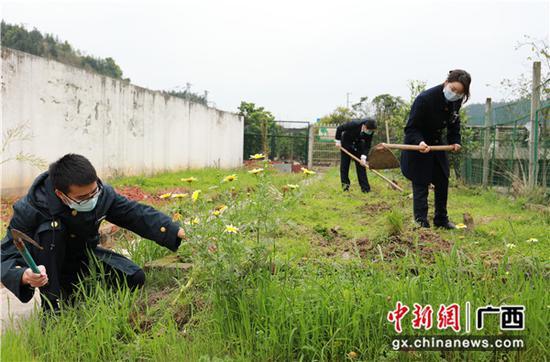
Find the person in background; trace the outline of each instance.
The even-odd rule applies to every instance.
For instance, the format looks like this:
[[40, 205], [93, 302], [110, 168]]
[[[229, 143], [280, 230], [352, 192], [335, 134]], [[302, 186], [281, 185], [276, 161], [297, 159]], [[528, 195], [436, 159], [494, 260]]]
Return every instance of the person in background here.
[[421, 151], [401, 151], [401, 169], [404, 176], [412, 181], [414, 218], [419, 226], [429, 228], [428, 215], [428, 191], [430, 183], [435, 186], [435, 209], [433, 222], [435, 226], [453, 230], [456, 226], [449, 221], [447, 210], [448, 187], [449, 181], [449, 161], [447, 152], [441, 151], [431, 151], [430, 146], [444, 144], [443, 137], [444, 131], [446, 131], [446, 143], [453, 146], [453, 152], [458, 152], [461, 148], [460, 120], [459, 113], [461, 106], [469, 99], [471, 78], [470, 74], [463, 70], [457, 69], [449, 72], [444, 82], [419, 94], [414, 101], [410, 113], [405, 129], [404, 144], [421, 145]]
[[[368, 166], [367, 159], [371, 145], [374, 132], [377, 128], [376, 121], [370, 118], [365, 119], [353, 120], [337, 127], [335, 138], [336, 147], [340, 148], [344, 148], [362, 161], [360, 163], [354, 160], [359, 184], [362, 192], [367, 193], [371, 191], [365, 167]], [[342, 186], [344, 191], [348, 191], [350, 186], [349, 172], [350, 164], [352, 158], [341, 149], [340, 177]]]

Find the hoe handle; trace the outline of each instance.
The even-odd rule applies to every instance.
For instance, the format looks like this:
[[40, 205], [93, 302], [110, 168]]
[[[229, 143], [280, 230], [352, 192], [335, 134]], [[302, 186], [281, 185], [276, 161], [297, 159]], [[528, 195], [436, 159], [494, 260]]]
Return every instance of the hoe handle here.
[[[401, 144], [392, 144], [382, 143], [382, 144], [385, 148], [392, 149], [408, 150], [419, 151], [421, 150], [421, 147], [417, 145]], [[451, 145], [441, 145], [437, 146], [429, 146], [431, 151], [451, 151], [455, 148]]]
[[34, 273], [38, 274], [42, 274], [41, 273], [37, 266], [35, 262], [22, 240], [16, 240], [14, 239], [13, 241], [16, 247], [27, 264], [31, 269]]

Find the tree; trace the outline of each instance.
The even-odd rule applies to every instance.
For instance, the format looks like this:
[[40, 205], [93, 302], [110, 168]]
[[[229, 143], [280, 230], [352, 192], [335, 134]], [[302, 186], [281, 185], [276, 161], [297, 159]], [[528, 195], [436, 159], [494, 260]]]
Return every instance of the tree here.
[[402, 117], [401, 118], [402, 111], [405, 106], [405, 102], [400, 97], [396, 97], [389, 94], [382, 94], [375, 97], [371, 102], [375, 110], [375, 118], [378, 122], [380, 128], [384, 124], [386, 138], [386, 142], [390, 144], [390, 129], [394, 128], [398, 129], [401, 125]]
[[257, 107], [254, 103], [242, 101], [239, 107], [238, 106], [239, 114], [244, 118], [244, 131], [245, 135], [244, 152], [245, 158], [248, 155], [259, 152], [260, 150], [267, 156], [269, 155], [268, 134], [268, 129], [274, 127], [275, 123], [275, 118], [271, 112], [265, 110], [264, 107]]
[[353, 111], [348, 108], [344, 107], [338, 107], [331, 113], [321, 118], [318, 122], [318, 124], [323, 125], [340, 125], [346, 123], [350, 121], [354, 118], [355, 114]]
[[1, 42], [2, 46], [7, 47], [35, 55], [52, 59], [73, 66], [84, 68], [106, 76], [122, 80], [123, 72], [111, 56], [104, 59], [81, 54], [80, 52], [73, 49], [68, 42], [62, 42], [50, 34], [41, 35], [43, 34], [35, 28], [31, 31], [26, 30], [23, 26], [8, 24], [2, 20], [0, 29], [1, 35]]
[[[532, 54], [526, 58], [529, 61], [541, 61], [541, 98], [546, 99], [550, 98], [550, 51], [548, 43], [544, 40], [539, 40], [524, 34], [524, 40], [517, 43], [515, 50], [526, 47], [530, 47]], [[523, 73], [515, 79], [505, 78], [500, 83], [501, 89], [503, 89], [505, 93], [505, 100], [510, 101], [515, 101], [529, 98], [532, 90], [532, 77], [530, 72], [527, 76]]]

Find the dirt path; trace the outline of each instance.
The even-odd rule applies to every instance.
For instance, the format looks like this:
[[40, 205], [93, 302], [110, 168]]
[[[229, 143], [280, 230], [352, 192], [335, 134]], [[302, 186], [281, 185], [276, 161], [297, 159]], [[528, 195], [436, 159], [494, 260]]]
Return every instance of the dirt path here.
[[40, 307], [40, 296], [37, 289], [32, 299], [27, 303], [20, 302], [18, 298], [0, 283], [0, 335], [6, 329], [15, 324], [23, 318], [29, 317], [33, 311], [35, 306]]

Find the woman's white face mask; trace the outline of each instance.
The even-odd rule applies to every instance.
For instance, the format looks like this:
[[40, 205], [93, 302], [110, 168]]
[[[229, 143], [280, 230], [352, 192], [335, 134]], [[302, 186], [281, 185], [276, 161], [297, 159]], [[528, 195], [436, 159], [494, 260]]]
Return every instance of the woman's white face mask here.
[[462, 94], [455, 93], [451, 88], [449, 84], [448, 84], [444, 87], [443, 92], [445, 97], [448, 101], [452, 102], [457, 101], [463, 98], [464, 95]]

